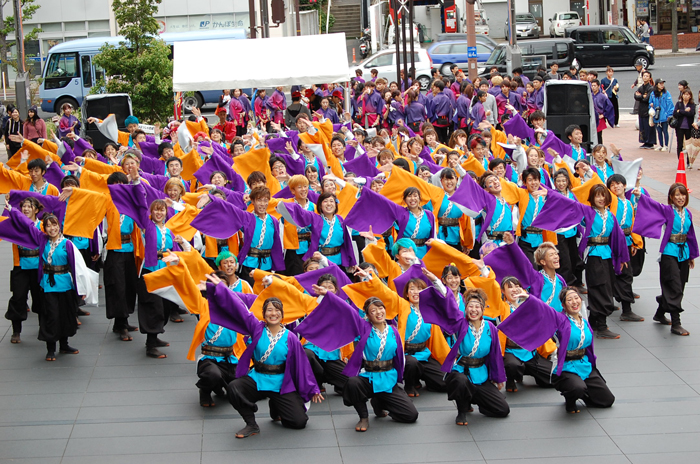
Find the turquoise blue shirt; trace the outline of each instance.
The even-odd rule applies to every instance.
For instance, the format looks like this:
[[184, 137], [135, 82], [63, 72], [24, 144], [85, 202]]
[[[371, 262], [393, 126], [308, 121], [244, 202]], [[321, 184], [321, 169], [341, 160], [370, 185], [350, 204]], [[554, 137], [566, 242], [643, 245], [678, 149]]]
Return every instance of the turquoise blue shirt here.
[[[527, 362], [534, 358], [535, 351], [531, 352], [521, 348], [510, 348], [506, 347], [505, 352], [514, 355], [518, 359], [523, 362]], [[510, 305], [510, 313], [512, 313], [517, 309]]]
[[[634, 215], [634, 206], [630, 200], [618, 198], [618, 204], [616, 213], [616, 217], [618, 221], [619, 226], [623, 229], [632, 228]], [[631, 235], [626, 235], [626, 242], [627, 246], [631, 246], [633, 242], [632, 241]]]
[[[484, 325], [478, 349], [473, 356], [475, 358], [483, 358], [489, 355], [491, 347], [491, 336], [489, 327], [486, 321], [481, 321]], [[478, 385], [482, 384], [488, 380], [488, 369], [486, 364], [476, 368], [469, 368], [468, 376], [473, 384]], [[460, 356], [457, 361], [470, 353], [473, 348], [475, 342], [475, 338], [471, 330], [468, 330], [460, 346], [459, 351]], [[452, 370], [457, 372], [464, 373], [464, 367], [456, 363]]]
[[[163, 235], [159, 227], [155, 226], [156, 230], [156, 234], [157, 246], [158, 252], [162, 252], [173, 249], [173, 238], [172, 234], [169, 229], [165, 228], [165, 239], [163, 242]], [[163, 268], [167, 266], [160, 258], [156, 266], [148, 267], [144, 266], [144, 268], [152, 272]]]
[[[529, 198], [528, 205], [525, 211], [521, 224], [521, 231], [530, 226], [544, 206], [545, 198], [540, 196], [536, 199], [529, 193]], [[520, 239], [528, 243], [534, 248], [538, 247], [538, 246], [543, 243], [542, 233], [529, 233], [526, 235], [522, 234]]]
[[[398, 380], [398, 372], [393, 368], [384, 372], [367, 372], [362, 369], [359, 375], [368, 379], [372, 385], [374, 394], [379, 392], [391, 393]], [[375, 361], [380, 347], [380, 337], [373, 328], [363, 351], [363, 359], [371, 361]], [[381, 357], [380, 361], [392, 360], [395, 356], [398, 348], [393, 327], [387, 325], [387, 334], [385, 347]]]
[[557, 311], [562, 313], [563, 309], [559, 297], [560, 292], [563, 288], [561, 280], [558, 275], [555, 276], [554, 283], [551, 282], [544, 270], [540, 271], [544, 279], [544, 283], [541, 295], [541, 300]]
[[[258, 373], [254, 368], [249, 371], [248, 375], [256, 382], [258, 391], [268, 391], [279, 392], [281, 388], [284, 378], [284, 374], [264, 374]], [[270, 355], [264, 363], [270, 365], [279, 365], [286, 362], [288, 351], [287, 339], [289, 335], [289, 331], [284, 328], [284, 332], [280, 339], [275, 346]], [[254, 350], [253, 357], [255, 361], [259, 361], [265, 353], [270, 344], [270, 333], [267, 329], [263, 329], [263, 332]]]
[[[419, 230], [414, 238], [419, 239], [427, 239], [432, 238], [430, 237], [432, 227], [428, 215], [424, 213], [421, 218]], [[411, 238], [417, 223], [417, 219], [413, 214], [409, 212], [407, 224], [403, 236], [405, 238]], [[427, 246], [423, 245], [424, 246], [417, 246], [416, 257], [421, 260], [427, 252]]]
[[[271, 250], [274, 242], [274, 238], [278, 231], [275, 227], [271, 216], [267, 214], [265, 218], [266, 224], [266, 230], [262, 245], [263, 246], [258, 247], [259, 239], [261, 235], [263, 222], [256, 214], [255, 219], [255, 226], [251, 247], [258, 248], [265, 250]], [[271, 257], [263, 258], [259, 258], [247, 256], [243, 262], [243, 266], [264, 270], [268, 271], [272, 269], [272, 262]]]
[[[308, 251], [310, 242], [307, 240], [299, 240], [299, 247], [296, 252], [300, 255], [305, 255]], [[308, 227], [304, 227], [302, 228], [297, 228], [297, 233], [300, 234], [310, 233], [311, 229]], [[307, 205], [304, 209], [308, 211], [314, 212], [315, 210], [313, 203], [311, 201], [307, 201]], [[284, 218], [280, 219], [283, 223], [285, 222]]]
[[[205, 339], [202, 346], [207, 345], [226, 347], [233, 346], [237, 340], [237, 333], [231, 330], [210, 322], [205, 332]], [[238, 360], [235, 355], [228, 356], [228, 357], [223, 356], [217, 357], [204, 355], [199, 359], [211, 359], [220, 362], [227, 361], [232, 364], [237, 364]]]
[[[33, 257], [20, 257], [19, 260], [20, 268], [24, 270], [34, 269], [38, 269], [39, 265], [39, 256], [35, 256]], [[37, 229], [41, 230], [41, 223], [38, 219], [34, 222]], [[19, 249], [30, 250], [30, 249], [18, 246]]]
[[[590, 375], [592, 370], [592, 366], [586, 354], [581, 360], [564, 361], [562, 370], [568, 372], [576, 374], [580, 376], [582, 380], [586, 380]], [[571, 337], [567, 346], [567, 350], [575, 350], [579, 347], [581, 332], [574, 321], [569, 317], [571, 328]], [[584, 328], [585, 338], [581, 349], [584, 349], [591, 345], [592, 341], [592, 334], [588, 326], [584, 320]]]
[[[437, 237], [442, 240], [451, 245], [459, 245], [461, 241], [460, 232], [460, 226], [454, 226], [448, 227], [446, 226], [439, 226]], [[438, 214], [438, 218], [449, 218], [458, 219], [462, 217], [463, 213], [456, 205], [450, 202], [447, 195], [444, 195]]]
[[[333, 232], [329, 242], [325, 244], [330, 232], [330, 228], [329, 223], [323, 218], [323, 227], [319, 239], [319, 247], [331, 248], [336, 247], [341, 247], [344, 243], [344, 233], [343, 228], [337, 215], [333, 217]], [[340, 252], [333, 255], [327, 256], [327, 259], [337, 265], [342, 265], [342, 255]]]
[[[421, 324], [415, 337], [410, 342], [409, 339], [419, 322], [419, 316], [414, 306], [411, 304], [411, 310], [408, 316], [406, 325], [405, 336], [406, 343], [417, 344], [424, 343], [430, 338], [432, 325], [422, 320], [422, 316], [420, 316]], [[419, 361], [428, 361], [431, 354], [430, 350], [426, 347], [425, 349], [412, 355]]]
[[[686, 208], [683, 208], [684, 221], [676, 208], [674, 208], [674, 219], [672, 231], [672, 234], [687, 234], [691, 226], [690, 216]], [[685, 244], [672, 243], [669, 241], [661, 254], [672, 256], [677, 258], [680, 263], [689, 259], [689, 247]]]
[[[44, 292], [64, 292], [74, 289], [71, 272], [68, 273], [54, 274], [55, 285], [51, 286], [49, 282], [49, 276], [44, 272], [40, 284]], [[63, 266], [68, 265], [68, 257], [66, 247], [70, 246], [67, 239], [63, 238], [60, 243], [56, 246], [55, 250], [52, 256], [51, 266]], [[42, 262], [48, 264], [48, 257], [52, 242], [48, 241], [44, 248], [42, 255]]]
[[579, 146], [578, 150], [571, 144], [572, 151], [572, 155], [571, 156], [574, 161], [577, 161], [586, 159], [587, 154], [583, 146]]
[[36, 189], [33, 183], [30, 185], [29, 190], [31, 192], [37, 192], [43, 194], [41, 195], [46, 195], [48, 190], [49, 183], [44, 179], [44, 187], [40, 190], [42, 191], [36, 190]]
[[[125, 215], [120, 215], [120, 233], [123, 235], [131, 235], [134, 229], [134, 221], [129, 217]], [[134, 252], [133, 243], [130, 242], [122, 244], [120, 249], [113, 251], [122, 252]]]
[[[490, 233], [507, 231], [512, 232], [514, 228], [513, 223], [512, 209], [504, 200], [502, 201], [497, 198], [493, 216], [492, 216], [488, 231]], [[497, 246], [501, 246], [502, 240], [494, 240], [494, 242]]]
[[[610, 237], [614, 223], [613, 216], [608, 209], [607, 219], [605, 222], [605, 230], [603, 230], [603, 220], [600, 215], [596, 210], [591, 231], [589, 237]], [[608, 243], [605, 245], [590, 246], [588, 256], [596, 256], [602, 259], [612, 259], [612, 251]]]
[[591, 165], [596, 169], [599, 176], [603, 182], [603, 183], [607, 183], [607, 179], [615, 173], [612, 167], [606, 163], [604, 163], [604, 169], [597, 165], [591, 155]]
[[[561, 235], [565, 238], [569, 238], [573, 237], [577, 235], [578, 231], [577, 227], [573, 227], [573, 228], [567, 230], [560, 234], [558, 235]], [[578, 201], [574, 194], [570, 191], [567, 191], [566, 197], [572, 200], [577, 201]]]

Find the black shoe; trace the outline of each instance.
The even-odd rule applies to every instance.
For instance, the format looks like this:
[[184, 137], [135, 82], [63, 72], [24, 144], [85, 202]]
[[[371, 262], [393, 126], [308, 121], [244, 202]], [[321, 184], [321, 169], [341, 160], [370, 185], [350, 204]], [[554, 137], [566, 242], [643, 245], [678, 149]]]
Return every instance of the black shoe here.
[[247, 425], [236, 433], [236, 438], [246, 438], [260, 433], [260, 429], [258, 425], [255, 423]]
[[59, 350], [61, 354], [78, 354], [79, 350], [70, 346], [66, 344], [66, 345], [61, 346]]
[[215, 402], [213, 401], [211, 396], [211, 392], [207, 391], [203, 389], [199, 389], [199, 396], [200, 406], [205, 407], [211, 407], [215, 406]]
[[17, 344], [21, 343], [20, 333], [13, 333], [10, 340], [12, 344]]
[[126, 328], [129, 332], [133, 332], [138, 330], [138, 327], [127, 324], [126, 327]]
[[169, 342], [166, 341], [158, 338], [156, 340], [155, 346], [158, 347], [166, 347], [170, 346]]
[[672, 322], [666, 317], [664, 313], [657, 312], [652, 319], [662, 325], [672, 325]]
[[51, 351], [48, 351], [46, 355], [45, 360], [51, 362], [56, 361], [56, 357], [55, 352]]
[[633, 293], [634, 298], [636, 299], [640, 299], [640, 295], [636, 293]]
[[690, 332], [685, 329], [679, 324], [674, 324], [671, 328], [671, 333], [676, 335], [685, 336], [689, 336]]
[[158, 359], [162, 359], [167, 358], [167, 355], [161, 352], [155, 347], [147, 347], [146, 352], [147, 356], [153, 358]]
[[78, 316], [90, 316], [91, 313], [83, 310], [80, 308], [78, 308], [77, 313]]
[[620, 338], [620, 334], [610, 331], [608, 327], [604, 327], [606, 328], [595, 330], [596, 338], [601, 339], [618, 339]]
[[507, 392], [517, 392], [517, 386], [515, 380], [508, 378], [510, 379], [507, 379], [505, 387]]
[[620, 316], [620, 321], [637, 322], [641, 322], [645, 320], [644, 317], [638, 315], [632, 311], [631, 310], [627, 312], [623, 312]]

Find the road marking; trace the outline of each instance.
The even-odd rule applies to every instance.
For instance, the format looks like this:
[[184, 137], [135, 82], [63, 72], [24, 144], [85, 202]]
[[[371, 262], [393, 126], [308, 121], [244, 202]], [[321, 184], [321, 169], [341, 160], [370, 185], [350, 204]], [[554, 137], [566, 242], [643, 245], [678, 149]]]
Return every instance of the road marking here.
[[686, 64], [681, 64], [675, 65], [678, 67], [688, 67], [699, 66], [700, 64], [700, 63], [684, 63]]

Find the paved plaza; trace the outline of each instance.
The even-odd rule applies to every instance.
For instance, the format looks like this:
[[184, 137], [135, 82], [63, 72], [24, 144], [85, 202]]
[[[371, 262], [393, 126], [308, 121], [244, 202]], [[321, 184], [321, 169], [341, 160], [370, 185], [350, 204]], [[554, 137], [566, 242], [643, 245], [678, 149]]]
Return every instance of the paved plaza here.
[[[414, 401], [420, 414], [417, 424], [405, 425], [371, 417], [369, 431], [363, 434], [353, 431], [358, 418], [354, 410], [343, 405], [341, 397], [329, 392], [326, 402], [311, 407], [306, 430], [287, 430], [269, 420], [266, 402], [259, 403], [258, 421], [262, 434], [241, 441], [233, 437], [244, 423], [225, 399], [216, 397], [217, 407], [206, 409], [199, 406], [194, 363], [185, 359], [195, 324], [194, 316], [185, 316], [185, 323], [167, 325], [163, 338], [171, 343], [164, 361], [145, 357], [145, 336], [135, 332], [133, 342], [120, 342], [105, 315], [104, 305], [87, 308], [93, 315], [81, 318], [82, 326], [70, 344], [80, 349], [80, 355], [59, 355], [55, 363], [44, 362], [45, 344], [37, 340], [37, 318], [31, 313], [24, 328], [21, 345], [10, 345], [11, 323], [0, 318], [0, 463], [65, 464], [90, 463], [268, 463], [338, 463], [509, 462], [558, 463], [619, 463], [700, 462], [700, 269], [692, 271], [684, 302], [683, 326], [691, 332], [690, 338], [671, 335], [668, 327], [651, 322], [659, 292], [657, 255], [658, 241], [650, 240], [644, 273], [634, 282], [634, 290], [641, 295], [632, 309], [647, 319], [641, 323], [619, 323], [619, 311], [610, 318], [611, 329], [622, 334], [621, 340], [596, 340], [597, 365], [617, 399], [612, 409], [591, 411], [583, 406], [580, 415], [565, 414], [563, 398], [553, 389], [540, 389], [528, 378], [519, 392], [507, 394], [512, 413], [505, 419], [493, 419], [471, 412], [467, 428], [454, 426], [455, 408], [445, 395], [424, 391]], [[622, 146], [625, 159], [645, 157], [645, 184], [655, 198], [662, 201], [677, 169], [675, 154], [638, 150], [632, 121], [626, 117], [622, 128], [605, 131], [605, 140]], [[12, 257], [10, 243], [0, 242], [0, 301], [7, 301]], [[697, 223], [700, 216], [700, 170], [688, 173], [690, 187], [696, 186], [690, 206]]]

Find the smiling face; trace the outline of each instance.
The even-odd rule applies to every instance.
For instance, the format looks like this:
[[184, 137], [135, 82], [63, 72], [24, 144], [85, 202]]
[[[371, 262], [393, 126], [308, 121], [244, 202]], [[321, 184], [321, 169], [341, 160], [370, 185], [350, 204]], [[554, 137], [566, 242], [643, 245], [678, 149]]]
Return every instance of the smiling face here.
[[606, 199], [604, 194], [602, 193], [597, 193], [594, 199], [594, 206], [600, 209], [605, 208], [606, 206]]
[[578, 316], [582, 307], [582, 300], [576, 291], [567, 291], [563, 306], [565, 311], [569, 315], [574, 316]]
[[223, 175], [217, 173], [212, 176], [211, 181], [212, 184], [218, 187], [224, 187], [226, 184], [226, 180]]
[[445, 177], [441, 179], [441, 183], [443, 187], [443, 188], [446, 192], [450, 193], [454, 191], [456, 187], [457, 179], [454, 177]]
[[539, 155], [538, 151], [534, 149], [530, 149], [527, 153], [527, 158], [528, 166], [533, 167], [539, 167]]
[[179, 201], [180, 199], [181, 193], [181, 189], [175, 186], [169, 186], [165, 192], [171, 200], [175, 201]]
[[344, 158], [344, 156], [345, 146], [338, 140], [334, 140], [331, 144], [331, 150], [336, 157]]
[[566, 192], [568, 188], [568, 179], [566, 175], [561, 174], [561, 175], [556, 176], [554, 180], [555, 187], [558, 191], [562, 192]]
[[168, 164], [168, 174], [172, 177], [179, 177], [179, 176], [182, 171], [182, 167], [180, 163], [176, 161], [174, 161]]
[[466, 304], [466, 313], [467, 319], [471, 322], [477, 321], [483, 319], [483, 307], [480, 301], [475, 299], [469, 299]]
[[307, 199], [308, 195], [309, 188], [308, 185], [303, 184], [299, 184], [294, 187], [295, 188], [290, 188], [291, 191], [297, 201], [304, 201]]
[[48, 236], [50, 239], [54, 239], [60, 235], [60, 227], [57, 221], [55, 220], [48, 220], [45, 225], [45, 231]]
[[328, 197], [323, 200], [321, 204], [321, 209], [323, 214], [329, 216], [334, 215], [336, 211], [336, 199], [333, 197]]
[[235, 144], [233, 147], [233, 153], [232, 155], [234, 158], [241, 155], [245, 153], [245, 149], [244, 145], [240, 144]]
[[460, 276], [454, 274], [450, 272], [442, 279], [444, 284], [450, 289], [454, 291], [456, 291], [459, 289], [461, 280]]
[[607, 151], [605, 147], [601, 147], [601, 148], [595, 151], [594, 151], [592, 155], [595, 161], [599, 164], [603, 163], [607, 156]]
[[286, 166], [280, 161], [276, 161], [271, 168], [271, 171], [274, 177], [286, 176]]
[[506, 284], [503, 290], [504, 297], [508, 302], [512, 304], [516, 302], [518, 294], [522, 291], [522, 287], [512, 282]]
[[504, 178], [506, 173], [506, 165], [501, 163], [494, 167], [492, 171], [500, 178]]
[[36, 215], [38, 214], [38, 209], [34, 207], [34, 205], [29, 201], [24, 201], [21, 205], [21, 212], [27, 217], [33, 221], [36, 219]]
[[29, 170], [29, 176], [32, 182], [32, 183], [36, 183], [40, 182], [43, 178], [43, 174], [42, 169], [38, 167], [35, 167]]
[[420, 294], [421, 290], [418, 286], [413, 283], [412, 283], [408, 285], [407, 293], [408, 301], [412, 304], [416, 305], [419, 303], [420, 299]]
[[257, 215], [261, 216], [265, 214], [267, 210], [270, 198], [264, 195], [263, 197], [258, 197], [252, 201], [254, 207], [254, 211]]
[[555, 249], [548, 249], [545, 254], [544, 259], [540, 260], [539, 264], [543, 267], [547, 269], [558, 269], [560, 266], [559, 252]]
[[282, 321], [282, 311], [270, 302], [265, 307], [263, 310], [263, 317], [265, 321], [268, 325], [279, 325]]
[[529, 193], [533, 193], [538, 190], [539, 190], [540, 186], [540, 180], [536, 178], [532, 175], [529, 175], [526, 179], [526, 186]]
[[472, 152], [478, 160], [483, 160], [488, 151], [486, 146], [485, 145], [477, 144], [472, 150]]
[[581, 130], [577, 129], [575, 129], [570, 137], [571, 142], [575, 144], [581, 144], [583, 140], [583, 135]]
[[163, 222], [167, 216], [167, 212], [166, 208], [154, 208], [151, 213], [151, 217], [154, 222], [159, 223]]
[[139, 165], [135, 159], [131, 158], [128, 158], [122, 162], [122, 170], [128, 175], [132, 175], [130, 176], [135, 177], [138, 175]]
[[676, 189], [672, 197], [673, 202], [674, 206], [675, 206], [680, 209], [684, 207], [687, 197], [680, 189]]
[[487, 192], [497, 196], [502, 190], [502, 186], [499, 180], [496, 176], [489, 176], [484, 183], [484, 187]]
[[415, 253], [412, 248], [401, 248], [397, 256], [399, 264], [403, 267], [406, 268], [412, 265], [416, 261], [416, 257]]
[[419, 207], [420, 205], [420, 194], [416, 192], [407, 195], [404, 200], [409, 209], [413, 209]]
[[610, 187], [610, 189], [613, 193], [614, 194], [619, 197], [623, 196], [625, 193], [625, 184], [624, 184], [620, 182], [611, 182]]
[[386, 310], [384, 306], [376, 304], [371, 304], [367, 309], [366, 313], [370, 323], [375, 324], [380, 324], [385, 322]]

